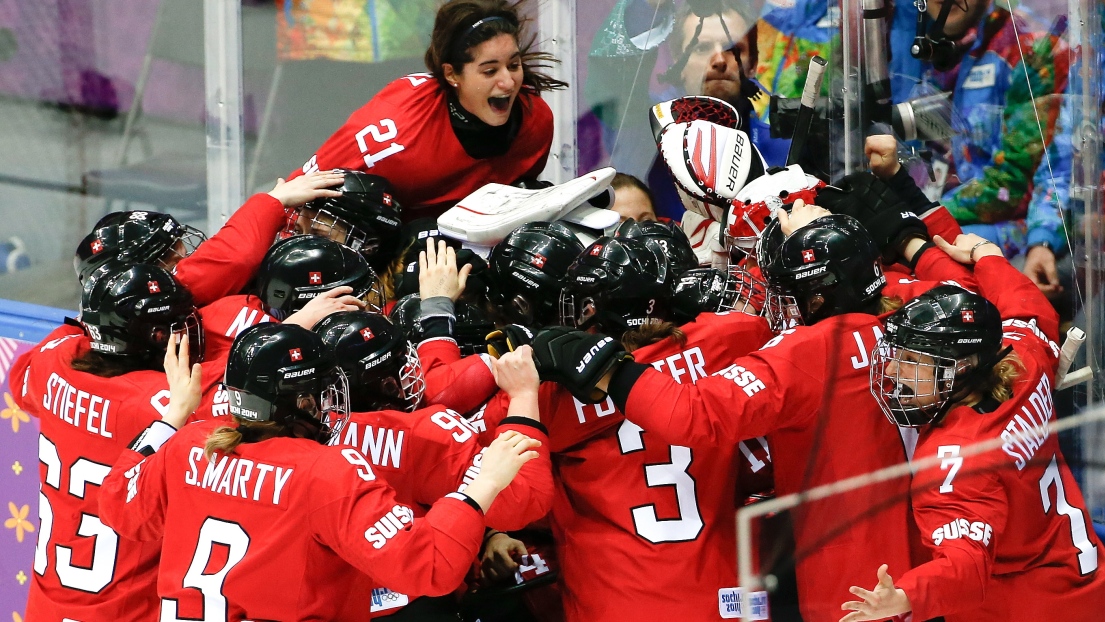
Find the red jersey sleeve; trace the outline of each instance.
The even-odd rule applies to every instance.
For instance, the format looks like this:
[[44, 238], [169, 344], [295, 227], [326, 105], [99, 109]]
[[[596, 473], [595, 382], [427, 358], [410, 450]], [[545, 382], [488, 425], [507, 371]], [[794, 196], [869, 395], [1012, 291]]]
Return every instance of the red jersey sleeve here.
[[987, 256], [979, 260], [974, 267], [980, 284], [981, 294], [995, 304], [999, 311], [1006, 327], [1028, 328], [1030, 324], [1037, 329], [1030, 332], [1053, 348], [1057, 357], [1058, 351], [1054, 344], [1059, 337], [1059, 321], [1058, 314], [1037, 287], [1024, 275], [1015, 268], [1003, 257]]
[[486, 355], [473, 355], [462, 358], [455, 341], [448, 339], [431, 339], [418, 345], [418, 355], [423, 367], [426, 386], [425, 403], [441, 405], [462, 413], [471, 413], [490, 398], [498, 389]]
[[934, 559], [907, 572], [896, 580], [897, 586], [905, 591], [913, 608], [913, 619], [924, 620], [975, 608], [982, 602], [994, 561], [997, 540], [1006, 526], [1008, 503], [1005, 490], [996, 472], [983, 463], [984, 454], [959, 457], [959, 447], [972, 445], [972, 439], [948, 436], [946, 445], [938, 445], [938, 457], [949, 463], [948, 470], [931, 469], [920, 475], [921, 483], [915, 479], [912, 497], [913, 513], [923, 541]]
[[335, 448], [321, 455], [311, 468], [314, 484], [308, 521], [320, 540], [360, 570], [395, 590], [411, 594], [442, 595], [452, 592], [462, 581], [478, 551], [484, 530], [484, 520], [478, 511], [457, 498], [447, 497], [438, 501], [424, 518], [415, 519], [414, 511], [396, 500], [394, 491], [381, 479], [377, 479], [369, 463], [361, 453], [352, 447]]
[[962, 232], [960, 225], [944, 206], [938, 206], [923, 215], [922, 219], [931, 237], [939, 235], [945, 240], [950, 243], [954, 243], [955, 240]]
[[939, 248], [930, 247], [922, 253], [914, 268], [914, 273], [919, 280], [941, 282], [954, 284], [973, 292], [979, 292], [979, 283], [973, 272], [964, 265], [954, 260]]
[[164, 470], [165, 452], [158, 452], [145, 459], [141, 453], [128, 449], [123, 451], [101, 486], [99, 505], [101, 520], [124, 538], [139, 541], [156, 541], [162, 538], [164, 530], [165, 508], [167, 504], [167, 488]]
[[[524, 464], [510, 485], [500, 493], [486, 515], [486, 522], [489, 527], [504, 531], [518, 530], [544, 517], [551, 509], [553, 494], [553, 482], [550, 455], [550, 441], [542, 427], [516, 417], [506, 419], [496, 432], [515, 431], [540, 441], [542, 445], [536, 449], [539, 457]], [[481, 449], [473, 458], [472, 465], [478, 469], [485, 450]], [[464, 484], [468, 482], [467, 475]]]
[[695, 383], [680, 384], [668, 376], [652, 369], [645, 370], [629, 390], [624, 410], [625, 417], [671, 444], [694, 446], [717, 446], [755, 437], [813, 416], [827, 391], [824, 382], [826, 362], [835, 356], [827, 351], [820, 334], [828, 324], [789, 330], [767, 343], [761, 351], [742, 358], [720, 371]]
[[252, 195], [230, 218], [217, 233], [203, 243], [190, 255], [180, 261], [174, 269], [174, 276], [193, 294], [196, 306], [204, 306], [222, 297], [240, 292], [250, 281], [287, 217], [285, 208], [280, 201], [265, 193]]

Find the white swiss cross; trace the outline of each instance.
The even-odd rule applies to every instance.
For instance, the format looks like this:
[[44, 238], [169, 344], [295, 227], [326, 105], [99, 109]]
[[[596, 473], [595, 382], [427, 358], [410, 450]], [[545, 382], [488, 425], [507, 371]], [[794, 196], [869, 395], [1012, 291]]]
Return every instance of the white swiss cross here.
[[160, 292], [159, 284], [155, 281], [149, 281], [147, 285], [148, 285], [148, 290], [151, 294], [155, 294]]
[[300, 348], [295, 348], [288, 351], [292, 362], [302, 361], [302, 356]]
[[531, 262], [534, 266], [542, 269], [546, 262], [546, 258], [543, 256], [538, 254], [533, 257]]
[[365, 341], [368, 341], [374, 338], [374, 334], [372, 332], [370, 328], [366, 327], [361, 330], [360, 333]]
[[384, 205], [389, 207], [392, 206], [392, 199], [391, 195], [387, 194], [383, 194], [382, 200], [383, 200]]
[[95, 239], [91, 245], [91, 249], [94, 254], [97, 254], [102, 251], [104, 246], [101, 240]]
[[309, 283], [315, 285], [322, 283], [322, 277], [321, 272], [309, 272]]
[[815, 261], [815, 255], [813, 249], [807, 249], [802, 251], [802, 257], [804, 263], [809, 263]]
[[962, 310], [961, 313], [962, 321], [966, 323], [973, 323], [974, 319], [973, 312], [969, 310]]
[[590, 255], [594, 256], [598, 256], [601, 252], [602, 247], [600, 246], [602, 245], [596, 245], [592, 247], [590, 251]]

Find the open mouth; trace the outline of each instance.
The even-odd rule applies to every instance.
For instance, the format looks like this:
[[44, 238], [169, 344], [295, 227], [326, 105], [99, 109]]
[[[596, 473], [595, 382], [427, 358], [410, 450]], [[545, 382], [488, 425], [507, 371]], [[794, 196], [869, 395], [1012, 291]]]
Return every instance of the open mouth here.
[[488, 102], [493, 111], [501, 114], [506, 113], [509, 111], [511, 100], [511, 96], [494, 96], [489, 98], [488, 97]]

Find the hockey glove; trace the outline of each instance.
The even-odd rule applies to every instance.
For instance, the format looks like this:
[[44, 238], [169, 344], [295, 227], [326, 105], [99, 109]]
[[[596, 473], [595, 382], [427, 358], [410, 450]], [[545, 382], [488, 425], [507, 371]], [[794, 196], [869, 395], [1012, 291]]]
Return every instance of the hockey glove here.
[[843, 178], [835, 188], [831, 186], [821, 189], [818, 194], [818, 205], [838, 214], [845, 214], [856, 218], [871, 235], [887, 260], [897, 259], [900, 244], [914, 237], [928, 239], [927, 229], [923, 222], [887, 184], [869, 172], [859, 172]]
[[606, 398], [606, 392], [596, 386], [603, 376], [619, 364], [632, 358], [619, 341], [605, 335], [588, 333], [564, 327], [556, 327], [543, 330], [536, 335], [533, 343], [535, 363], [541, 380], [557, 382], [563, 386], [577, 399], [584, 403], [595, 403]]
[[518, 324], [509, 324], [486, 335], [487, 350], [490, 355], [497, 358], [508, 352], [512, 352], [524, 345], [532, 344], [535, 334], [528, 328]]

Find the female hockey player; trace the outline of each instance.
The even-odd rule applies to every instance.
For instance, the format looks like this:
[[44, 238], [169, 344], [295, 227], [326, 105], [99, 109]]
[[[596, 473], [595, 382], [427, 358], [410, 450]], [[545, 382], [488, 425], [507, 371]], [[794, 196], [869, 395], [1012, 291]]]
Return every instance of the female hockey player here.
[[508, 184], [525, 179], [535, 179], [545, 166], [551, 144], [553, 127], [550, 107], [539, 98], [542, 92], [568, 86], [539, 71], [543, 64], [556, 61], [551, 56], [534, 51], [534, 39], [526, 33], [527, 21], [520, 16], [517, 4], [502, 0], [454, 0], [439, 8], [425, 61], [429, 73], [410, 74], [392, 82], [349, 118], [302, 167], [302, 173], [339, 168], [369, 171], [390, 181], [396, 198], [404, 207], [403, 221], [436, 216], [488, 182]]
[[[974, 265], [982, 296], [951, 286], [938, 287], [913, 300], [886, 320], [887, 331], [872, 353], [871, 391], [886, 416], [896, 425], [920, 430], [914, 459], [939, 462], [914, 474], [911, 486], [913, 514], [932, 559], [892, 580], [885, 565], [877, 569], [878, 585], [871, 591], [853, 586], [850, 591], [862, 600], [845, 602], [843, 622], [878, 620], [910, 612], [918, 620], [942, 617], [949, 622], [1048, 619], [1083, 622], [1099, 619], [1105, 608], [1105, 574], [1101, 569], [1105, 549], [1095, 534], [1079, 487], [1059, 450], [1058, 438], [1047, 428], [1055, 415], [1052, 400], [1053, 380], [1058, 362], [1058, 316], [1035, 284], [1008, 263], [999, 247], [974, 234], [958, 236], [954, 246], [938, 241], [956, 260]], [[974, 447], [991, 439], [995, 447]]]
[[517, 433], [506, 433], [486, 451], [481, 470], [465, 490], [438, 500], [423, 519], [400, 501], [357, 448], [324, 445], [340, 429], [347, 415], [348, 388], [331, 349], [315, 334], [298, 326], [266, 323], [242, 332], [231, 350], [225, 378], [233, 419], [220, 419], [175, 430], [198, 404], [198, 371], [171, 347], [164, 360], [172, 392], [167, 414], [137, 437], [104, 481], [100, 507], [104, 520], [124, 537], [141, 542], [162, 542], [158, 581], [161, 619], [337, 619], [356, 574], [354, 568], [385, 584], [413, 592], [444, 594], [459, 584], [478, 549], [484, 528], [483, 514], [524, 463], [536, 457], [536, 441]]

